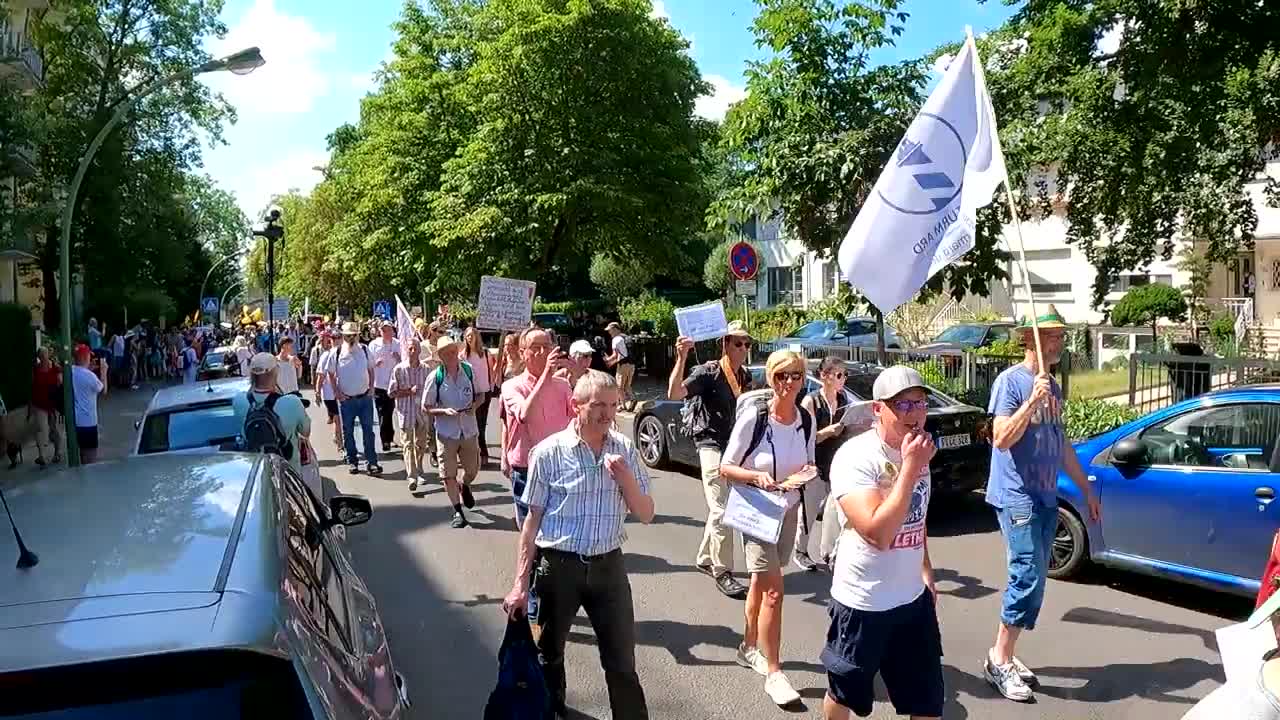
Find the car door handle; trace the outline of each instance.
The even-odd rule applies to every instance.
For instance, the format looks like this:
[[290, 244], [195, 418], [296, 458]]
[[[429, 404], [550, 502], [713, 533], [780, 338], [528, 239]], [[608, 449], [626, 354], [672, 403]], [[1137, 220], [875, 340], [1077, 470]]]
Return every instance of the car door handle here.
[[1266, 486], [1255, 488], [1255, 497], [1261, 500], [1273, 500], [1275, 497], [1275, 492], [1273, 488]]

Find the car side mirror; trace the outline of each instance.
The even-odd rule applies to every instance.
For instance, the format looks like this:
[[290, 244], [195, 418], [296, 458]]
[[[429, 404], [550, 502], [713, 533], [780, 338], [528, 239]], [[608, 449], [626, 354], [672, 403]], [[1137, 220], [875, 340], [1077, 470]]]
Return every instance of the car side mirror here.
[[1144, 465], [1148, 463], [1148, 452], [1146, 446], [1140, 439], [1126, 438], [1116, 443], [1111, 452], [1113, 463], [1120, 465]]
[[371, 519], [372, 509], [370, 501], [366, 497], [355, 495], [337, 495], [329, 499], [330, 519], [330, 525], [356, 526], [367, 523]]

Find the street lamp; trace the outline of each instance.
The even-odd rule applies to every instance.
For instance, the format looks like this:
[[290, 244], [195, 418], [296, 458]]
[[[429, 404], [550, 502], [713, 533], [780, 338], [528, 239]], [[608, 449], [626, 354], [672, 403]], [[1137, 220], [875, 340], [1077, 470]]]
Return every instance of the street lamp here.
[[243, 284], [240, 280], [231, 285], [226, 289], [221, 297], [219, 306], [220, 312], [225, 308], [229, 293], [234, 289], [239, 287]]
[[196, 75], [222, 71], [228, 71], [238, 75], [248, 74], [265, 63], [258, 47], [252, 47], [225, 57], [182, 70], [148, 84], [131, 89], [129, 99], [120, 103], [111, 117], [99, 131], [81, 158], [68, 192], [61, 218], [60, 257], [60, 311], [62, 328], [63, 392], [68, 467], [74, 467], [80, 464], [79, 450], [76, 435], [74, 399], [72, 383], [71, 285], [70, 242], [71, 229], [79, 188], [97, 151], [115, 126], [143, 99], [159, 89], [172, 85]]
[[284, 228], [277, 224], [281, 217], [281, 209], [272, 206], [264, 219], [265, 223], [262, 229], [254, 228], [252, 232], [254, 236], [265, 238], [266, 246], [267, 319], [268, 327], [269, 346], [271, 353], [276, 351], [274, 328], [274, 288], [275, 272], [274, 245], [276, 240], [280, 240], [283, 248], [284, 244]]
[[[198, 297], [198, 301], [201, 305], [198, 315], [203, 315], [203, 304], [205, 287], [212, 274], [220, 265], [229, 260], [240, 257], [244, 250], [238, 250], [222, 258], [212, 265], [205, 277], [202, 283]], [[219, 312], [222, 307], [220, 303]]]

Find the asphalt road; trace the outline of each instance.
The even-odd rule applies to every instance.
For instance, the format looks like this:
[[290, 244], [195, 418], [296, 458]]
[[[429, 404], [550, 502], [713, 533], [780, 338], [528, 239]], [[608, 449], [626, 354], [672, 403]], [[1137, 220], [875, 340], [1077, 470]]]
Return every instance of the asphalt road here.
[[[1004, 580], [1003, 549], [992, 513], [975, 497], [935, 502], [929, 525], [930, 546], [939, 582], [948, 719], [1175, 720], [1223, 680], [1212, 630], [1249, 614], [1249, 602], [1115, 571], [1095, 570], [1082, 582], [1051, 582], [1039, 629], [1025, 636], [1018, 653], [1039, 674], [1042, 684], [1035, 704], [1019, 705], [998, 697], [981, 678], [981, 660], [993, 637]], [[312, 408], [316, 445], [325, 475], [342, 491], [367, 495], [376, 509], [372, 522], [348, 535], [361, 572], [378, 599], [397, 665], [406, 677], [415, 703], [412, 718], [479, 719], [496, 676], [496, 653], [506, 622], [499, 606], [512, 581], [515, 543], [508, 484], [496, 470], [483, 470], [475, 485], [477, 504], [470, 529], [450, 529], [451, 511], [441, 485], [433, 483], [424, 497], [410, 497], [398, 453], [384, 460], [384, 477], [350, 476], [330, 440], [319, 409]], [[676, 469], [651, 475], [659, 517], [649, 526], [630, 524], [625, 551], [635, 599], [638, 641], [637, 658], [652, 717], [737, 720], [743, 717], [820, 717], [826, 677], [817, 659], [827, 626], [828, 575], [787, 569], [782, 667], [805, 700], [802, 710], [784, 711], [771, 704], [757, 675], [734, 664], [735, 650], [741, 638], [743, 604], [723, 597], [691, 566], [706, 514], [701, 488], [691, 469]], [[589, 623], [583, 615], [568, 648], [569, 704], [580, 718], [609, 718], [607, 696]], [[872, 718], [896, 717], [887, 702], [878, 702]], [[631, 421], [624, 417], [618, 423], [629, 434]]]

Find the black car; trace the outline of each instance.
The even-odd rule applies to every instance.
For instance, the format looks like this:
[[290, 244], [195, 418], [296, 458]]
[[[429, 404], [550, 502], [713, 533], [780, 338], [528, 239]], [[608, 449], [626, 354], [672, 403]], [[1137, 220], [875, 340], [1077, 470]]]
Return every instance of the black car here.
[[991, 323], [964, 323], [951, 326], [944, 330], [929, 343], [915, 349], [926, 350], [970, 350], [990, 346], [996, 342], [1014, 339], [1015, 324], [1010, 322], [993, 322]]
[[197, 374], [198, 380], [209, 380], [225, 378], [232, 375], [239, 374], [239, 363], [233, 348], [223, 346], [207, 352], [198, 366]]
[[[934, 493], [965, 492], [985, 485], [990, 459], [991, 421], [984, 409], [964, 404], [938, 390], [931, 390], [926, 426], [939, 448], [930, 466]], [[697, 467], [699, 463], [693, 440], [683, 433], [680, 414], [683, 401], [662, 400], [646, 403], [637, 409], [634, 421], [634, 441], [642, 460], [648, 467], [657, 468], [668, 462]], [[857, 400], [864, 401], [871, 397], [874, 381], [883, 368], [855, 363], [845, 363], [849, 373], [845, 387]], [[748, 366], [753, 378], [753, 387], [763, 387], [764, 366]], [[769, 390], [759, 389], [744, 393], [739, 399], [739, 408]], [[818, 391], [820, 383], [811, 372], [806, 378], [804, 394]]]

